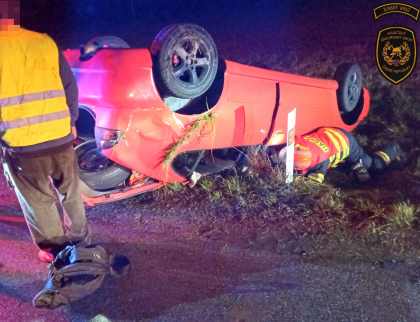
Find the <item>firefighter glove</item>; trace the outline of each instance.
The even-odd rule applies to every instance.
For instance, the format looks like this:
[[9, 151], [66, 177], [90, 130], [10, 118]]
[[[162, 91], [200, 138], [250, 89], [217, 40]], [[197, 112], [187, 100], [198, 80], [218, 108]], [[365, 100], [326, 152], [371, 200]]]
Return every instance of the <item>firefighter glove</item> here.
[[353, 166], [352, 167], [353, 174], [357, 179], [361, 183], [369, 181], [371, 178], [367, 169], [363, 164], [364, 163], [361, 162], [357, 163]]

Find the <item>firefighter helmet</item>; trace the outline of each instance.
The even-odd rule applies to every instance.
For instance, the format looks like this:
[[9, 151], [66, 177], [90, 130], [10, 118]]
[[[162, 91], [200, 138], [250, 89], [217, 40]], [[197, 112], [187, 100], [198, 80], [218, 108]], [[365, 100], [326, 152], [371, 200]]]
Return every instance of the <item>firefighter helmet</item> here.
[[[310, 167], [312, 159], [312, 156], [310, 151], [309, 148], [298, 145], [296, 145], [294, 149], [294, 169], [299, 170], [304, 170]], [[286, 152], [287, 154], [286, 147], [282, 149], [281, 149], [279, 153], [279, 163], [282, 164], [286, 164]]]

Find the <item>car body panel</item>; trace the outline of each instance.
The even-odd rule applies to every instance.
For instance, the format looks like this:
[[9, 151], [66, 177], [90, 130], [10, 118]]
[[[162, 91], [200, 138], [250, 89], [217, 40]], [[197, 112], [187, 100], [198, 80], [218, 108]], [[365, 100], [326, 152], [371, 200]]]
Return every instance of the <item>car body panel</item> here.
[[[96, 114], [96, 127], [124, 131], [124, 138], [112, 148], [101, 151], [105, 156], [126, 167], [162, 182], [186, 181], [170, 167], [164, 167], [162, 163], [168, 148], [186, 134], [190, 125], [198, 119], [200, 115], [185, 115], [171, 111], [160, 96], [154, 82], [150, 52], [145, 49], [102, 49], [91, 59], [83, 62], [79, 60], [79, 50], [70, 50], [64, 52], [77, 80], [79, 91], [79, 104], [92, 109]], [[322, 126], [340, 127], [350, 131], [367, 115], [369, 107], [369, 94], [364, 89], [364, 104], [362, 112], [354, 124], [348, 126], [342, 121], [337, 104], [336, 90], [339, 84], [334, 80], [324, 80], [263, 69], [226, 61], [223, 89], [217, 102], [208, 113], [213, 113], [215, 121], [215, 133], [212, 132], [212, 125], [209, 121], [199, 130], [191, 135], [178, 150], [176, 154], [186, 151], [205, 150], [262, 144], [269, 145], [282, 144], [286, 142], [287, 114], [297, 108], [296, 135], [302, 135]]]
[[82, 189], [82, 196], [85, 204], [89, 206], [94, 206], [98, 204], [106, 203], [131, 197], [132, 196], [147, 192], [148, 191], [152, 191], [161, 188], [166, 184], [163, 182], [153, 182], [137, 187], [132, 187], [132, 188], [111, 193], [106, 193], [101, 195], [93, 196], [89, 196], [89, 194], [84, 194]]

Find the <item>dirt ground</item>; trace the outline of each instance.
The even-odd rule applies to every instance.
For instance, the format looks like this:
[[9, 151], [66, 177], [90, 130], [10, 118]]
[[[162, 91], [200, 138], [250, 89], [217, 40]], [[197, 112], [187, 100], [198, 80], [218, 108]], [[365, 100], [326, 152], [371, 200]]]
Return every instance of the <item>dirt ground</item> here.
[[420, 267], [390, 258], [378, 261], [351, 252], [347, 255], [344, 248], [339, 252], [329, 253], [328, 249], [320, 250], [317, 256], [305, 253], [305, 243], [284, 249], [269, 234], [248, 228], [238, 228], [236, 217], [226, 217], [222, 206], [216, 216], [206, 219], [206, 209], [185, 204], [173, 197], [168, 198], [167, 204], [156, 205], [156, 200], [150, 200], [143, 206], [134, 207], [128, 203], [112, 203], [86, 209], [88, 219], [94, 231], [94, 242], [103, 246], [110, 252], [115, 252], [128, 256], [133, 267], [128, 277], [120, 279], [107, 279], [101, 289], [83, 300], [52, 311], [33, 308], [31, 304], [32, 297], [46, 284], [48, 268], [39, 260], [14, 193], [6, 187], [5, 180], [0, 177], [0, 320], [5, 321], [238, 321], [323, 321], [349, 320], [414, 321], [420, 319], [419, 293]]

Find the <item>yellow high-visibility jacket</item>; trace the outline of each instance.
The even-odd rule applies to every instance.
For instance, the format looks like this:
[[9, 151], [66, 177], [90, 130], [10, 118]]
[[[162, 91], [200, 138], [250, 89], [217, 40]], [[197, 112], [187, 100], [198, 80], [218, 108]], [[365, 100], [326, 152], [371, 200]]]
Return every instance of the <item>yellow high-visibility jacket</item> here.
[[21, 28], [20, 31], [9, 37], [0, 37], [0, 138], [11, 147], [23, 147], [37, 144], [65, 137], [71, 132], [70, 113], [66, 101], [65, 93], [60, 76], [58, 50], [54, 41], [47, 35], [26, 30]]

